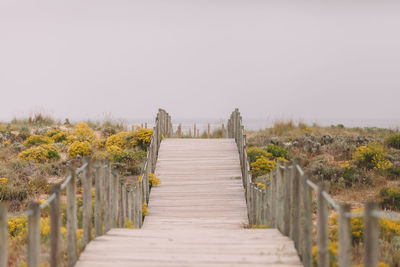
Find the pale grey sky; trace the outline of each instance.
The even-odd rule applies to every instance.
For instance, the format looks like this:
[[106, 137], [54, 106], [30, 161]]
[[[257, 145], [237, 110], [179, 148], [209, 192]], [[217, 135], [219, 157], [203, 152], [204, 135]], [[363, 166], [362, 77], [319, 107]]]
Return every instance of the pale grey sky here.
[[109, 114], [115, 117], [128, 119], [153, 117], [158, 107], [164, 107], [175, 118], [226, 118], [234, 107], [239, 107], [246, 118], [273, 118], [332, 119], [399, 120], [400, 108], [400, 5], [393, 2], [377, 1], [322, 1], [214, 0], [181, 1], [155, 0], [106, 0], [30, 1], [0, 0], [0, 120], [26, 116], [32, 111], [43, 110], [59, 118], [68, 117], [72, 119], [96, 118]]

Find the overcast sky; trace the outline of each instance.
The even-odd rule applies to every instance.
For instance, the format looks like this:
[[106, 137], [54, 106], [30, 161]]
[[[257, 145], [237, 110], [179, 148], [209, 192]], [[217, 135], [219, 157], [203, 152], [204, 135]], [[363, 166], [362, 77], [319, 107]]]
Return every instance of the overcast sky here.
[[382, 1], [309, 1], [225, 0], [172, 1], [164, 0], [108, 0], [28, 1], [0, 0], [0, 120], [26, 116], [32, 111], [44, 111], [58, 118], [82, 119], [109, 116], [128, 119], [153, 117], [159, 107], [163, 107], [175, 118], [225, 118], [237, 106], [246, 118], [275, 118], [292, 117], [306, 120], [347, 119], [399, 121], [400, 107], [400, 5]]

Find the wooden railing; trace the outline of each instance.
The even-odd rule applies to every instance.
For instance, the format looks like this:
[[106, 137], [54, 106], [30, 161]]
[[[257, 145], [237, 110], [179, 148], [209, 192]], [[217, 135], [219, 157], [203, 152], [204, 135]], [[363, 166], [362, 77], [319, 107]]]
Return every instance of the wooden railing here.
[[365, 204], [364, 211], [358, 213], [350, 212], [350, 205], [346, 203], [337, 204], [328, 193], [328, 187], [326, 183], [322, 182], [317, 185], [308, 179], [296, 160], [277, 163], [277, 168], [270, 173], [269, 178], [265, 183], [262, 188], [253, 181], [247, 156], [246, 137], [240, 113], [237, 108], [232, 114], [228, 122], [228, 136], [235, 139], [239, 153], [242, 172], [242, 180], [245, 188], [249, 222], [250, 226], [256, 226], [278, 228], [282, 234], [291, 238], [302, 260], [304, 266], [311, 267], [313, 263], [312, 249], [313, 245], [312, 232], [314, 226], [312, 221], [313, 209], [313, 198], [315, 194], [317, 205], [316, 219], [317, 237], [317, 266], [324, 267], [329, 267], [329, 208], [334, 209], [338, 214], [338, 253], [337, 257], [339, 267], [351, 267], [352, 253], [351, 228], [351, 218], [358, 217], [364, 218], [364, 267], [377, 267], [379, 250], [379, 218], [394, 220], [400, 220], [400, 216], [395, 213], [378, 210], [376, 202], [369, 202]]
[[[109, 161], [93, 162], [90, 158], [85, 158], [82, 166], [78, 169], [71, 168], [70, 173], [63, 183], [52, 186], [50, 196], [45, 202], [41, 203], [34, 201], [30, 202], [27, 211], [12, 214], [8, 212], [8, 206], [4, 203], [0, 203], [0, 267], [6, 267], [8, 260], [7, 250], [8, 246], [8, 218], [13, 217], [28, 216], [27, 265], [31, 267], [37, 267], [40, 263], [40, 224], [41, 210], [50, 205], [50, 267], [56, 267], [61, 266], [62, 259], [61, 250], [61, 192], [66, 189], [67, 245], [67, 266], [73, 266], [77, 260], [77, 239], [76, 235], [77, 225], [77, 179], [81, 178], [82, 188], [82, 216], [83, 246], [87, 245], [93, 237], [100, 236], [108, 232], [111, 228], [124, 227], [127, 219], [132, 221], [135, 227], [141, 228], [144, 218], [142, 212], [143, 204], [148, 202], [150, 190], [149, 173], [154, 173], [160, 144], [163, 136], [168, 138], [172, 133], [172, 127], [171, 118], [168, 113], [160, 109], [157, 115], [150, 146], [147, 151], [147, 156], [141, 177], [136, 183], [129, 184], [125, 181], [114, 171]], [[95, 188], [94, 214], [92, 214], [92, 193], [93, 183]]]

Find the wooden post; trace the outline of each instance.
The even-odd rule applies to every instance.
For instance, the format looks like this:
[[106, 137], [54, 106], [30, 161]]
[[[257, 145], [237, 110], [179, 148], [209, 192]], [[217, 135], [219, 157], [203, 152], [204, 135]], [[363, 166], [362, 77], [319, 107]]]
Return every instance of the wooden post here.
[[182, 136], [182, 126], [180, 123], [178, 126], [178, 131], [177, 135], [178, 133], [178, 138], [181, 138]]
[[255, 191], [256, 197], [255, 201], [256, 207], [256, 225], [262, 225], [261, 220], [261, 212], [262, 208], [261, 191], [257, 186]]
[[142, 227], [143, 219], [143, 208], [142, 210], [143, 204], [142, 191], [141, 189], [142, 185], [142, 181], [137, 184], [138, 190], [137, 198], [138, 212], [138, 225], [140, 229]]
[[292, 234], [292, 239], [294, 240], [295, 246], [297, 249], [301, 251], [300, 234], [301, 225], [300, 210], [301, 189], [300, 184], [300, 175], [297, 169], [297, 162], [298, 161], [294, 160], [292, 166], [292, 171], [291, 169], [292, 177], [292, 193], [293, 191], [292, 199], [292, 203], [291, 207], [292, 211], [292, 226], [291, 230]]
[[303, 190], [302, 200], [304, 209], [304, 225], [303, 254], [302, 252], [303, 263], [305, 267], [312, 267], [312, 226], [313, 228], [312, 219], [312, 207], [311, 209], [312, 201], [312, 196], [311, 191], [307, 183], [307, 178], [303, 175], [300, 176], [301, 183]]
[[199, 138], [200, 137], [199, 130], [198, 128], [197, 130], [197, 138]]
[[329, 254], [328, 237], [329, 239], [328, 232], [329, 231], [328, 224], [328, 204], [322, 193], [328, 188], [326, 183], [323, 182], [318, 184], [318, 191], [317, 204], [318, 208], [317, 237], [317, 258], [318, 266], [329, 266]]
[[83, 173], [83, 206], [82, 208], [83, 212], [82, 217], [83, 239], [83, 245], [84, 247], [88, 244], [91, 239], [92, 223], [92, 172], [91, 161], [87, 156], [84, 160], [84, 162], [88, 164]]
[[129, 219], [132, 221], [133, 225], [135, 225], [134, 222], [135, 211], [134, 198], [134, 187], [131, 187], [130, 190], [131, 190], [129, 195], [130, 201], [130, 215], [131, 215]]
[[77, 259], [76, 239], [77, 221], [77, 215], [76, 192], [76, 177], [75, 168], [70, 170], [72, 177], [70, 181], [67, 186], [67, 231], [68, 235], [67, 252], [67, 258], [68, 266], [73, 267]]
[[194, 136], [192, 137], [196, 138], [196, 134], [197, 132], [196, 128], [196, 124], [194, 124]]
[[210, 138], [210, 123], [208, 123], [208, 129], [207, 134], [207, 138]]
[[365, 206], [364, 217], [365, 228], [364, 231], [364, 244], [365, 248], [364, 257], [364, 267], [374, 267], [378, 266], [379, 239], [379, 225], [378, 218], [373, 215], [373, 211], [377, 210], [377, 206], [375, 202], [367, 202]]
[[352, 251], [351, 236], [351, 229], [350, 218], [345, 215], [350, 212], [350, 204], [340, 204], [339, 215], [338, 238], [339, 253], [338, 254], [339, 262], [339, 267], [344, 267], [351, 266], [351, 257]]
[[[8, 263], [8, 222], [7, 218], [8, 208], [7, 204], [3, 203], [0, 203], [0, 267], [7, 267]], [[40, 227], [38, 232], [39, 234], [40, 235]], [[40, 236], [39, 237], [39, 246], [40, 244]], [[29, 243], [29, 236], [28, 238], [28, 245]], [[39, 217], [40, 219], [40, 214]], [[28, 230], [29, 232], [29, 227]], [[29, 247], [28, 250], [29, 252]]]
[[291, 231], [290, 224], [291, 202], [290, 204], [291, 198], [290, 188], [291, 184], [291, 180], [289, 168], [289, 162], [285, 162], [284, 165], [284, 182], [283, 195], [284, 199], [283, 220], [284, 225], [283, 232], [284, 235], [289, 236]]
[[139, 183], [137, 183], [134, 188], [134, 197], [133, 195], [134, 203], [133, 202], [134, 210], [134, 224], [136, 228], [139, 228], [139, 209], [140, 206], [139, 201], [139, 196], [138, 198], [139, 192]]
[[272, 173], [271, 178], [271, 192], [270, 196], [271, 202], [271, 206], [270, 210], [271, 216], [271, 226], [275, 228], [277, 227], [277, 204], [276, 206], [277, 200], [277, 170], [276, 173]]
[[145, 129], [147, 129], [147, 121], [145, 124]]
[[[102, 166], [101, 166], [95, 170], [95, 202], [94, 221], [95, 233], [95, 237], [103, 235], [102, 234], [102, 224], [101, 220], [102, 214], [101, 191], [101, 177], [100, 172], [101, 174], [100, 168], [102, 168]], [[99, 166], [102, 163], [98, 163]]]
[[126, 227], [125, 226], [125, 195], [126, 189], [125, 191], [125, 186], [126, 185], [122, 184], [120, 186], [120, 218], [119, 216], [120, 223], [119, 227], [122, 228]]
[[60, 200], [60, 185], [53, 185], [51, 189], [51, 194], [55, 194], [55, 199], [51, 202], [50, 207], [50, 242], [51, 246], [50, 253], [50, 267], [57, 267], [61, 266], [61, 223]]
[[105, 180], [104, 187], [104, 232], [107, 233], [111, 228], [111, 219], [112, 207], [111, 209], [112, 204], [111, 202], [112, 198], [111, 191], [112, 185], [111, 180], [112, 182], [111, 175], [110, 167], [110, 163], [108, 160], [106, 163], [107, 167], [104, 170], [104, 182]]
[[119, 180], [117, 176], [112, 175], [112, 187], [113, 185], [112, 192], [112, 207], [113, 205], [112, 214], [112, 227], [115, 228], [119, 225], [117, 224], [118, 220], [118, 198], [119, 200], [118, 192]]
[[28, 267], [38, 267], [40, 263], [40, 207], [39, 203], [31, 201], [28, 206], [28, 209], [33, 211], [32, 215], [28, 217]]
[[225, 127], [223, 123], [222, 126], [221, 130], [222, 128], [221, 132], [222, 130], [222, 138], [226, 138], [225, 133]]
[[125, 210], [126, 219], [129, 220], [131, 219], [131, 203], [130, 192], [128, 188], [129, 187], [125, 187], [125, 208], [126, 212]]

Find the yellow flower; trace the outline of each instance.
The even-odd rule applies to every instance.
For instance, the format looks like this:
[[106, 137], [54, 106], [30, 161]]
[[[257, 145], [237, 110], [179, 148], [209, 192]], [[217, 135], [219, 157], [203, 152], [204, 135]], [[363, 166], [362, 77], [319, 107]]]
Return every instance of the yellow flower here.
[[142, 214], [143, 216], [147, 216], [148, 214], [148, 208], [147, 203], [143, 203], [142, 208]]
[[67, 152], [70, 158], [75, 158], [79, 155], [82, 156], [86, 155], [90, 155], [92, 153], [92, 149], [91, 144], [87, 141], [82, 141], [84, 142], [78, 141], [76, 141], [72, 143]]
[[11, 144], [9, 141], [4, 141], [1, 143], [5, 146], [7, 146]]
[[161, 184], [161, 179], [160, 179], [153, 173], [149, 173], [149, 181], [151, 186], [155, 186], [156, 185]]
[[0, 178], [0, 185], [4, 185], [7, 184], [8, 180], [7, 178]]

